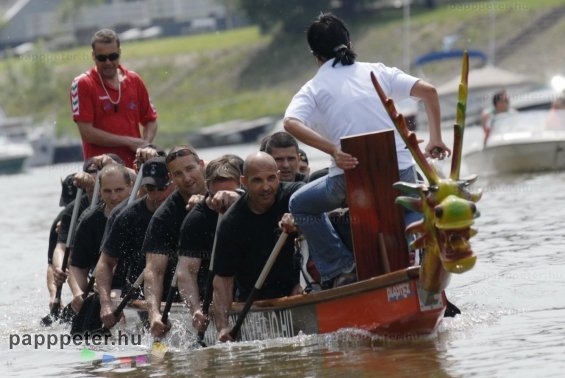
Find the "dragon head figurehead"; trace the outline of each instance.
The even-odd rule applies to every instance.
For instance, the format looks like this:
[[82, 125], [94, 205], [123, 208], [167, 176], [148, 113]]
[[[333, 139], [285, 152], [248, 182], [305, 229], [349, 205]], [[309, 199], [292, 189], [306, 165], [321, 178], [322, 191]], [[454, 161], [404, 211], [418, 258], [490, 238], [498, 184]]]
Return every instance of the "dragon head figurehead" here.
[[427, 184], [417, 184], [401, 182], [396, 183], [395, 187], [408, 196], [399, 196], [396, 201], [407, 209], [422, 213], [423, 219], [407, 226], [406, 233], [418, 235], [410, 245], [410, 249], [423, 249], [425, 253], [421, 267], [420, 280], [424, 289], [430, 291], [444, 290], [449, 281], [449, 273], [462, 273], [472, 269], [476, 261], [469, 239], [478, 232], [471, 227], [479, 213], [475, 204], [481, 197], [481, 191], [471, 192], [469, 187], [477, 179], [476, 175], [460, 179], [460, 170], [467, 95], [468, 55], [464, 53], [462, 75], [457, 106], [457, 121], [454, 127], [454, 142], [451, 172], [448, 178], [442, 177], [426, 159], [419, 147], [416, 135], [408, 129], [403, 116], [397, 112], [392, 99], [386, 97], [374, 74], [370, 74], [373, 84], [385, 108], [427, 180]]

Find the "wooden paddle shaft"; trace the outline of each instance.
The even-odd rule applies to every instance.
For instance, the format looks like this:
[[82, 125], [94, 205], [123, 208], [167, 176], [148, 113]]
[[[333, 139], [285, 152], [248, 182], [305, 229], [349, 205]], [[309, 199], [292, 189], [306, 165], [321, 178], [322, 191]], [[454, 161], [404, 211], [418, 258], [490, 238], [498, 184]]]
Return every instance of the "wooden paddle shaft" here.
[[[76, 196], [74, 201], [73, 210], [69, 227], [65, 250], [63, 259], [61, 269], [64, 273], [66, 271], [70, 255], [71, 248], [74, 238], [74, 233], [76, 226], [80, 205], [81, 203], [83, 190], [79, 187], [77, 191]], [[62, 284], [57, 286], [57, 289], [54, 301], [53, 302], [51, 310], [51, 314], [57, 316], [59, 311], [59, 305], [61, 300], [62, 288]]]
[[261, 289], [269, 273], [285, 243], [288, 236], [288, 232], [283, 232], [279, 238], [264, 267], [255, 285], [256, 290], [260, 290]]
[[128, 204], [132, 203], [135, 199], [137, 195], [137, 193], [141, 185], [141, 181], [143, 177], [143, 170], [144, 162], [140, 167], [133, 187], [129, 197], [128, 200]]
[[100, 170], [98, 170], [96, 175], [94, 188], [93, 193], [92, 202], [91, 200], [90, 208], [95, 208], [98, 202], [99, 197], [100, 185]]
[[288, 232], [283, 232], [280, 236], [256, 282], [254, 287], [251, 292], [234, 326], [230, 332], [230, 336], [234, 339], [236, 339], [238, 335], [244, 320], [250, 308], [270, 271], [285, 243], [288, 236]]
[[[209, 312], [209, 308], [212, 300], [214, 271], [213, 271], [217, 241], [217, 237], [220, 224], [223, 217], [223, 213], [219, 213], [218, 216], [214, 238], [213, 243], [211, 256], [210, 261], [208, 274], [206, 282], [205, 292], [202, 305], [202, 315], [207, 316]], [[202, 341], [205, 335], [205, 331], [199, 331], [197, 335], [197, 339], [200, 344], [204, 341]]]
[[138, 290], [142, 283], [144, 279], [144, 271], [142, 271], [142, 272], [130, 288], [116, 309], [115, 309], [113, 313], [115, 317], [120, 317], [121, 313], [135, 292], [137, 290]]
[[177, 291], [177, 284], [178, 280], [177, 273], [178, 270], [176, 269], [171, 282], [171, 285], [168, 292], [167, 297], [161, 320], [163, 324], [167, 322], [169, 313], [172, 306], [172, 303]]

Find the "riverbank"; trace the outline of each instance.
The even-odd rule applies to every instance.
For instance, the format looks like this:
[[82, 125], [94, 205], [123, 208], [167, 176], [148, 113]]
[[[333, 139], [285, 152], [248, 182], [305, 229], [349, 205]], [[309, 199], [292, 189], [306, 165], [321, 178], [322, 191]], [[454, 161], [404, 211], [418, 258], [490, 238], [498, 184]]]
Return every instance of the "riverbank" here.
[[[186, 141], [186, 134], [206, 126], [235, 119], [251, 120], [266, 116], [280, 117], [293, 94], [315, 71], [316, 67], [302, 35], [284, 38], [260, 34], [257, 28], [249, 27], [225, 32], [194, 36], [187, 36], [123, 44], [123, 65], [139, 72], [145, 80], [158, 111], [160, 129], [157, 143], [167, 145]], [[457, 3], [439, 7], [431, 11], [413, 8], [410, 24], [409, 57], [412, 62], [417, 56], [444, 48], [444, 37], [452, 37], [451, 49], [477, 49], [487, 53], [504, 47], [524, 29], [562, 3], [558, 0], [514, 2], [509, 1]], [[70, 81], [90, 66], [89, 46], [51, 53], [41, 50], [41, 43], [37, 50], [26, 56], [0, 62], [1, 103], [9, 115], [28, 114], [32, 108], [36, 119], [55, 113], [58, 134], [79, 135], [69, 115], [68, 93]], [[404, 25], [401, 8], [366, 14], [356, 20], [347, 20], [352, 30], [353, 45], [362, 61], [378, 61], [403, 68]], [[533, 35], [496, 64], [505, 69], [534, 76], [541, 84], [555, 74], [563, 73], [562, 56], [558, 47], [565, 32], [565, 19], [561, 18], [542, 32]], [[459, 73], [460, 62], [456, 60], [433, 64], [412, 72], [438, 86]]]

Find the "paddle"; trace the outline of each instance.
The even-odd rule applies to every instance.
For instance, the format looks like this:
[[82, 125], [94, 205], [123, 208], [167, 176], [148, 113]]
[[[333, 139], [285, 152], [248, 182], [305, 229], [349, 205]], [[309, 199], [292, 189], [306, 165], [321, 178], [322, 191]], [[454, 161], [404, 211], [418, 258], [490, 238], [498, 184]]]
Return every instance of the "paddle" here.
[[92, 209], [96, 207], [98, 203], [100, 191], [100, 170], [98, 170], [96, 174], [95, 182], [91, 204], [90, 204], [89, 208]]
[[[211, 256], [210, 260], [209, 269], [206, 282], [205, 293], [203, 300], [202, 308], [202, 312], [204, 316], [208, 316], [209, 312], [209, 308], [212, 300], [213, 294], [214, 263], [217, 241], [218, 230], [223, 214], [220, 213], [218, 216], [215, 234], [214, 237]], [[203, 340], [205, 335], [205, 330], [198, 332], [196, 342], [203, 347], [207, 347]]]
[[138, 192], [141, 185], [141, 181], [143, 176], [143, 169], [144, 163], [142, 163], [138, 171], [135, 182], [129, 197], [128, 200], [128, 205], [132, 203], [136, 198]]
[[444, 315], [444, 317], [454, 317], [459, 314], [461, 314], [461, 310], [456, 306], [452, 303], [446, 298], [447, 306], [446, 304], [446, 309]]
[[[64, 255], [61, 268], [64, 273], [66, 271], [70, 255], [71, 247], [74, 237], [74, 233], [76, 226], [83, 190], [79, 187], [77, 191], [73, 208], [66, 244]], [[50, 313], [41, 319], [40, 324], [44, 326], [48, 326], [52, 324], [53, 321], [58, 319], [59, 317], [62, 289], [62, 284], [57, 286], [55, 298], [51, 306]]]
[[255, 284], [248, 297], [243, 309], [240, 313], [236, 322], [229, 334], [232, 339], [236, 340], [238, 336], [246, 316], [249, 311], [252, 304], [256, 298], [261, 288], [285, 243], [288, 235], [286, 231], [281, 234]]
[[[142, 272], [130, 288], [119, 304], [113, 312], [113, 316], [118, 319], [119, 319], [124, 309], [137, 291], [138, 291], [144, 279], [144, 272]], [[110, 329], [104, 326], [95, 330], [90, 333], [93, 334], [110, 334]], [[98, 303], [97, 310], [98, 319], [100, 319], [100, 303], [99, 298], [95, 301]], [[84, 330], [76, 330], [77, 332], [70, 332], [73, 334], [88, 331], [88, 329]], [[93, 302], [92, 307], [97, 307]]]
[[[166, 301], [161, 320], [163, 324], [167, 323], [170, 310], [172, 306], [172, 303], [177, 291], [177, 284], [178, 280], [177, 275], [177, 270], [175, 270], [167, 296]], [[165, 344], [161, 342], [159, 337], [156, 337], [152, 347], [151, 354], [157, 357], [162, 358], [165, 354], [169, 348]]]
[[[89, 280], [86, 288], [82, 295], [84, 301], [78, 314], [70, 319], [72, 319], [71, 333], [80, 333], [95, 328], [99, 328], [101, 323], [99, 318], [100, 306], [99, 296], [95, 295], [88, 297], [94, 286], [95, 278], [95, 270], [94, 270]], [[140, 168], [141, 173], [136, 176], [136, 179], [126, 205], [127, 208], [136, 198], [137, 191], [141, 185], [143, 175], [142, 173], [143, 163]], [[97, 184], [99, 184], [99, 178], [97, 174]], [[70, 308], [67, 310], [68, 305], [65, 310], [72, 311]], [[94, 316], [94, 319], [90, 319]]]

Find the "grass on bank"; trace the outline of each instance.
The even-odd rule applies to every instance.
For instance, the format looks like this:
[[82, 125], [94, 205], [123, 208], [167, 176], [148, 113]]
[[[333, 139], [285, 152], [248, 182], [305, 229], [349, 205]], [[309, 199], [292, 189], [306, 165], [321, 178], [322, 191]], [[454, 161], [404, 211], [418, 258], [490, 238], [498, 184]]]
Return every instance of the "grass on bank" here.
[[[208, 125], [233, 119], [250, 119], [268, 115], [281, 115], [293, 94], [315, 72], [316, 68], [303, 36], [262, 36], [254, 26], [225, 32], [191, 36], [182, 36], [139, 42], [126, 42], [122, 47], [124, 65], [139, 72], [144, 79], [159, 113], [160, 135], [180, 135]], [[34, 112], [38, 119], [54, 114], [59, 134], [79, 135], [70, 116], [68, 92], [71, 79], [91, 66], [89, 45], [79, 48], [49, 53], [39, 50], [29, 56], [0, 61], [0, 102], [9, 115], [25, 115]], [[460, 36], [453, 47], [488, 50], [490, 39], [490, 18], [493, 11], [496, 16], [496, 42], [500, 44], [512, 37], [537, 14], [562, 3], [560, 0], [523, 1], [519, 2], [497, 2], [494, 9], [490, 1], [446, 5], [429, 12], [413, 8], [411, 18], [410, 60], [421, 54], [441, 49], [443, 36], [456, 34]], [[403, 32], [402, 9], [364, 15], [355, 20], [347, 20], [351, 28], [354, 47], [363, 61], [378, 61], [403, 68]], [[423, 75], [435, 85], [459, 73], [459, 62], [448, 62], [427, 67], [425, 72], [412, 72], [417, 75]]]

